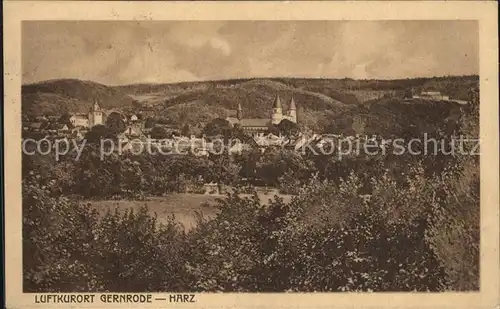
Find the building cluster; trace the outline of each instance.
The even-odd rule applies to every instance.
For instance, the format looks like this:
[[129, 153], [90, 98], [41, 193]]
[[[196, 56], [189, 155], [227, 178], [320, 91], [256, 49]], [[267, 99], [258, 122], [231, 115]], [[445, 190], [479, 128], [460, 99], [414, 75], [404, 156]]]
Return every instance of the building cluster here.
[[77, 114], [71, 115], [70, 119], [70, 123], [75, 127], [92, 128], [93, 126], [100, 125], [104, 124], [104, 114], [102, 110], [97, 102], [95, 102], [92, 107], [90, 111], [86, 114]]
[[[38, 116], [27, 121], [23, 121], [23, 131], [28, 132], [44, 133], [51, 135], [62, 135], [68, 137], [72, 136], [78, 138], [82, 137], [93, 127], [99, 125], [104, 125], [107, 117], [112, 111], [102, 109], [98, 103], [94, 102], [88, 113], [79, 113], [71, 114], [68, 119], [61, 116]], [[138, 123], [138, 119], [137, 115], [131, 115], [128, 117], [124, 117], [124, 121], [130, 126], [134, 126]]]
[[[278, 125], [285, 120], [297, 124], [297, 107], [293, 98], [289, 101], [287, 113], [284, 112], [280, 97], [276, 95], [269, 118], [244, 118], [241, 104], [237, 105], [236, 116], [226, 118], [232, 126], [240, 126], [249, 138], [245, 141], [229, 141], [223, 136], [183, 136], [179, 134], [167, 134], [168, 138], [155, 139], [151, 137], [152, 130], [157, 126], [162, 126], [165, 132], [178, 132], [178, 128], [166, 125], [156, 124], [151, 128], [146, 129], [143, 122], [135, 115], [130, 115], [124, 119], [126, 124], [125, 129], [117, 135], [117, 144], [114, 150], [120, 154], [130, 152], [137, 154], [150, 150], [157, 152], [169, 154], [207, 156], [211, 154], [220, 154], [224, 152], [230, 154], [240, 154], [247, 150], [257, 150], [263, 153], [266, 149], [274, 147], [298, 151], [306, 148], [319, 149], [333, 145], [338, 145], [340, 140], [359, 139], [359, 136], [347, 136], [327, 134], [323, 135], [319, 134], [299, 132], [292, 136], [284, 136], [279, 133], [274, 134], [269, 131], [270, 126]], [[104, 111], [96, 101], [87, 114], [75, 114], [66, 119], [66, 123], [61, 123], [61, 117], [53, 116], [45, 117], [41, 116], [36, 123], [23, 123], [28, 131], [32, 131], [44, 133], [46, 137], [83, 139], [87, 131], [95, 126], [104, 124], [109, 111]], [[45, 127], [40, 127], [40, 123], [46, 123]]]
[[22, 130], [25, 132], [48, 133], [54, 133], [67, 134], [71, 132], [69, 125], [61, 122], [60, 116], [38, 116], [33, 119], [26, 121], [23, 120], [22, 125]]
[[305, 152], [312, 150], [322, 154], [332, 154], [340, 149], [344, 156], [353, 152], [353, 145], [363, 146], [366, 142], [370, 147], [370, 151], [375, 151], [374, 147], [382, 149], [386, 148], [390, 145], [380, 137], [375, 135], [369, 136], [356, 135], [354, 136], [348, 136], [332, 134], [312, 134], [300, 133], [296, 136], [290, 137], [270, 133], [266, 134], [258, 134], [254, 135], [251, 141], [232, 141], [224, 143], [224, 136], [201, 137], [189, 136], [175, 136], [163, 139], [151, 139], [143, 135], [137, 135], [132, 139], [128, 138], [135, 135], [124, 136], [120, 138], [121, 143], [118, 152], [129, 152], [139, 153], [147, 147], [156, 153], [186, 155], [207, 156], [211, 154], [217, 154], [226, 153], [232, 155], [241, 155], [244, 151], [257, 150], [263, 153], [270, 148], [277, 148], [300, 152]]
[[[272, 110], [269, 118], [244, 118], [241, 104], [239, 103], [234, 117], [226, 117], [231, 126], [239, 126], [245, 133], [253, 138], [253, 146], [249, 143], [237, 143], [230, 145], [224, 145], [226, 151], [230, 153], [238, 153], [256, 146], [262, 151], [271, 146], [283, 146], [287, 143], [289, 148], [293, 140], [268, 132], [271, 125], [279, 125], [283, 120], [287, 120], [293, 123], [297, 123], [297, 107], [293, 96], [289, 103], [287, 112], [284, 112], [280, 97], [277, 95], [274, 100]], [[126, 131], [118, 136], [122, 151], [138, 151], [147, 143], [149, 147], [155, 148], [170, 153], [186, 154], [191, 153], [198, 155], [207, 155], [212, 151], [217, 150], [220, 145], [220, 141], [224, 140], [224, 136], [216, 136], [204, 137], [174, 135], [170, 138], [156, 139], [152, 139], [149, 134], [152, 129], [145, 129], [138, 126], [129, 126]], [[168, 126], [165, 129], [171, 131], [174, 129]]]
[[443, 95], [441, 92], [437, 91], [424, 91], [420, 93], [421, 94], [411, 96], [414, 99], [428, 100], [437, 101], [441, 101], [452, 102], [460, 104], [467, 104], [467, 101], [452, 99], [447, 95]]
[[[293, 96], [288, 105], [288, 111], [284, 111], [281, 99], [278, 94], [274, 100], [269, 118], [244, 118], [241, 104], [239, 103], [234, 117], [227, 117], [226, 120], [233, 126], [238, 126], [248, 135], [253, 138], [252, 146], [248, 143], [240, 143], [232, 145], [223, 145], [230, 154], [257, 146], [263, 151], [266, 147], [277, 146], [283, 146], [292, 141], [280, 135], [269, 133], [270, 126], [278, 125], [284, 120], [297, 124], [297, 107]], [[148, 143], [151, 147], [166, 150], [173, 150], [183, 154], [188, 150], [199, 155], [208, 155], [224, 137], [220, 136], [205, 137], [183, 136], [168, 134], [171, 138], [153, 139], [149, 136], [153, 128], [144, 129], [144, 123], [135, 115], [131, 115], [123, 119], [126, 124], [125, 130], [117, 135], [121, 151], [134, 151]], [[33, 121], [23, 121], [23, 131], [43, 133], [47, 137], [57, 138], [62, 137], [66, 138], [83, 139], [85, 135], [92, 127], [105, 124], [108, 115], [113, 111], [103, 110], [96, 101], [87, 113], [71, 114], [67, 120], [60, 116], [41, 116]], [[157, 124], [154, 126], [162, 126], [166, 132], [178, 132], [178, 128]]]

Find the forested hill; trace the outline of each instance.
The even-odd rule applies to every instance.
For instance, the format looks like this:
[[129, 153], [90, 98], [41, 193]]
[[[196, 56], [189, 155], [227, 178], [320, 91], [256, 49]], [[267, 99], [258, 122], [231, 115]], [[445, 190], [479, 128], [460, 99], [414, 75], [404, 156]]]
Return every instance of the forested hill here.
[[59, 115], [65, 112], [76, 113], [81, 113], [88, 112], [94, 101], [97, 101], [102, 107], [107, 109], [116, 108], [131, 108], [135, 100], [119, 89], [94, 82], [75, 79], [58, 79], [31, 84], [23, 85], [21, 90], [22, 100], [22, 112], [26, 115]]
[[421, 118], [426, 124], [429, 120], [436, 121], [430, 113], [441, 119], [447, 119], [453, 109], [457, 108], [452, 104], [445, 105], [434, 102], [418, 102], [415, 106], [401, 100], [404, 92], [411, 90], [416, 93], [423, 91], [438, 91], [455, 99], [467, 100], [469, 90], [478, 86], [478, 76], [461, 76], [391, 80], [314, 79], [298, 78], [267, 78], [175, 83], [177, 84], [138, 84], [119, 86], [108, 86], [93, 82], [70, 79], [53, 80], [22, 86], [23, 114], [32, 116], [41, 114], [57, 115], [67, 111], [71, 113], [88, 111], [93, 101], [98, 101], [104, 109], [119, 108], [133, 112], [149, 109], [154, 115], [174, 124], [202, 125], [216, 117], [224, 117], [240, 103], [243, 107], [244, 117], [269, 118], [274, 97], [279, 93], [286, 111], [288, 103], [292, 95], [297, 103], [299, 122], [315, 130], [349, 127], [355, 115], [364, 115], [368, 122], [367, 127], [374, 127], [373, 131], [393, 126], [400, 127], [407, 125], [406, 119], [418, 122]]

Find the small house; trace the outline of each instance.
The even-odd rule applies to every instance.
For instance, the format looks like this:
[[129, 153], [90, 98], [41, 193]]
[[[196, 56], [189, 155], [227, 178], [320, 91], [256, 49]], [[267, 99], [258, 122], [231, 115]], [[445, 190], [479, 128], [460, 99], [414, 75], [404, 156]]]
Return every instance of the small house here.
[[34, 122], [29, 125], [29, 130], [34, 132], [38, 132], [42, 131], [43, 127], [43, 123], [41, 122]]

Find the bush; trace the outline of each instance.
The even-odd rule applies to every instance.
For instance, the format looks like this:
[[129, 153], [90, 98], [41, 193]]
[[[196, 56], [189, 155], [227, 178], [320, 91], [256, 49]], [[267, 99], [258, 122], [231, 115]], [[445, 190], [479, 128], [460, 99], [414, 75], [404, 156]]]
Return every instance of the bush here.
[[143, 208], [136, 213], [129, 211], [123, 213], [109, 212], [102, 217], [88, 205], [72, 202], [65, 198], [51, 197], [47, 188], [37, 183], [37, 177], [23, 181], [23, 272], [25, 292], [76, 292], [91, 291], [95, 292], [112, 291], [117, 292], [178, 291], [186, 290], [184, 268], [185, 236], [179, 225], [172, 220], [166, 225], [157, 225], [155, 217], [149, 215], [147, 209]]
[[[479, 290], [480, 242], [480, 191], [479, 156], [458, 154], [455, 159], [434, 182], [437, 183], [436, 198], [437, 202], [433, 205], [430, 226], [427, 233], [428, 241], [445, 269], [449, 282], [447, 289], [458, 291]], [[457, 135], [461, 134], [471, 138], [479, 139], [479, 104], [477, 91], [471, 91], [471, 103], [464, 108], [460, 116], [460, 127]], [[473, 147], [476, 145], [464, 145], [467, 151], [472, 151], [469, 147]]]
[[[424, 237], [427, 223], [424, 211], [413, 211], [417, 208], [401, 209], [398, 216], [387, 221], [387, 212], [394, 210], [390, 207], [382, 211], [376, 206], [379, 200], [371, 198], [369, 202], [359, 196], [360, 182], [353, 174], [337, 188], [328, 182], [312, 184], [288, 205], [276, 197], [269, 205], [261, 205], [256, 194], [249, 198], [242, 198], [235, 193], [219, 201], [220, 215], [211, 221], [200, 221], [198, 227], [192, 232], [190, 240], [195, 249], [187, 270], [197, 279], [193, 289], [199, 291], [414, 291], [441, 290], [446, 283], [446, 277], [440, 264]], [[399, 203], [397, 196], [389, 195], [384, 198], [387, 206]], [[385, 179], [376, 183], [376, 187], [386, 190]], [[411, 187], [399, 196], [405, 196], [416, 187]]]

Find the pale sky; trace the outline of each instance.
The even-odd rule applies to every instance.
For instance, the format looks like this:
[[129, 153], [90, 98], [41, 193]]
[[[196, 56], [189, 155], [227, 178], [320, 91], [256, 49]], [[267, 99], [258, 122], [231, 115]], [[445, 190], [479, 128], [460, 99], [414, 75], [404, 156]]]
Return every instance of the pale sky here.
[[478, 25], [473, 21], [237, 21], [60, 21], [31, 21], [23, 23], [22, 35], [23, 65], [23, 83], [62, 78], [75, 78], [113, 85], [140, 83], [160, 83], [220, 79], [263, 77], [287, 77], [385, 79], [454, 75], [467, 75], [478, 74]]

